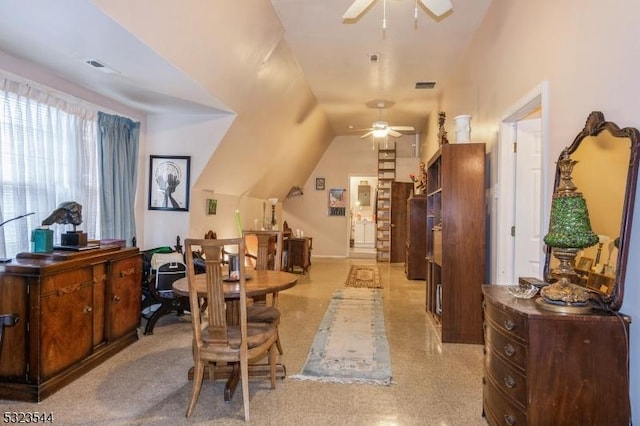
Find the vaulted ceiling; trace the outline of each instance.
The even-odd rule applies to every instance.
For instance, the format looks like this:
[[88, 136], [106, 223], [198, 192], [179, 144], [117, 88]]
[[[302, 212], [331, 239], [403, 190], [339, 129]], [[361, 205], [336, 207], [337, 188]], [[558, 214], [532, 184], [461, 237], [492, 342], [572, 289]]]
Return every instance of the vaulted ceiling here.
[[[470, 39], [486, 13], [490, 0], [458, 1], [452, 0], [453, 10], [438, 19], [415, 0], [377, 0], [355, 21], [343, 22], [342, 17], [352, 0], [271, 0], [282, 24], [284, 39], [292, 50], [319, 104], [327, 115], [335, 134], [353, 134], [348, 127], [364, 128], [380, 117], [394, 124], [423, 128], [427, 117], [436, 107], [440, 87], [454, 70]], [[226, 105], [111, 19], [87, 0], [34, 0], [27, 2], [3, 0], [0, 18], [0, 50], [41, 65], [70, 80], [135, 108], [151, 113], [160, 113], [169, 111], [200, 112]], [[98, 72], [84, 62], [89, 59], [95, 59], [116, 70], [118, 74]], [[416, 89], [417, 82], [436, 82], [435, 89]], [[219, 3], [221, 11], [238, 2], [229, 0]], [[370, 61], [371, 54], [379, 56], [376, 64]], [[382, 113], [377, 109], [381, 101], [386, 109]], [[381, 26], [386, 14], [386, 30]], [[130, 1], [131, 7], [136, 7], [136, 1]], [[228, 25], [243, 25], [234, 21]], [[110, 1], [97, 1], [106, 5]]]

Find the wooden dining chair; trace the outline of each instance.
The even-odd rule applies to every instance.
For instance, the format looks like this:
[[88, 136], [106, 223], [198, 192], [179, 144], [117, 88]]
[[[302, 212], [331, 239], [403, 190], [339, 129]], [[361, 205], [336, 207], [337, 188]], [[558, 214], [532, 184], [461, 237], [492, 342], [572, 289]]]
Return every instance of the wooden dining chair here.
[[194, 368], [192, 395], [185, 416], [190, 416], [197, 402], [203, 382], [205, 367], [213, 368], [213, 363], [238, 363], [243, 399], [245, 421], [250, 420], [248, 366], [249, 360], [258, 359], [268, 354], [270, 369], [271, 389], [275, 388], [276, 370], [276, 346], [277, 328], [270, 323], [249, 323], [247, 317], [246, 277], [245, 266], [240, 261], [239, 270], [239, 317], [236, 325], [228, 323], [227, 318], [223, 284], [222, 265], [223, 259], [222, 252], [225, 247], [242, 254], [245, 249], [244, 238], [236, 239], [185, 239], [188, 266], [187, 273], [189, 288], [189, 297], [192, 304], [196, 304], [198, 300], [195, 271], [193, 265], [193, 252], [199, 248], [203, 255], [206, 267], [207, 298], [206, 322], [201, 312], [196, 309], [192, 311], [193, 350]]
[[[244, 239], [248, 235], [254, 234], [258, 236], [258, 246], [256, 260], [256, 270], [263, 270], [272, 269], [277, 271], [281, 270], [284, 244], [284, 231], [272, 230], [274, 231], [262, 231], [255, 233], [248, 231], [243, 232]], [[248, 314], [251, 322], [264, 322], [272, 324], [277, 327], [279, 326], [281, 314], [277, 307], [278, 305], [278, 292], [272, 294], [270, 304], [268, 304], [265, 296], [257, 298], [253, 298], [253, 303], [249, 308]], [[279, 333], [278, 334], [276, 345], [280, 355], [284, 354]], [[269, 248], [275, 238], [274, 250]], [[269, 267], [272, 263], [272, 268]]]

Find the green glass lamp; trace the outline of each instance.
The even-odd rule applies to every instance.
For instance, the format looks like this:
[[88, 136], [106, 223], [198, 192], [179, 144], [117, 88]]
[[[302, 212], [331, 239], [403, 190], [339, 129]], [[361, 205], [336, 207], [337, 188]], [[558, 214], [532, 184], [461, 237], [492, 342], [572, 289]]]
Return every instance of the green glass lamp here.
[[576, 273], [573, 266], [576, 256], [579, 250], [596, 245], [599, 241], [599, 236], [592, 231], [586, 201], [571, 180], [571, 173], [577, 162], [571, 159], [566, 148], [557, 164], [560, 171], [560, 182], [553, 196], [548, 234], [544, 237], [544, 241], [552, 250], [552, 255], [559, 260], [559, 266], [551, 273], [558, 281], [542, 289], [540, 293], [541, 297], [537, 302], [541, 308], [559, 312], [576, 313], [586, 313], [592, 311], [589, 302], [589, 294], [586, 289], [573, 283]]

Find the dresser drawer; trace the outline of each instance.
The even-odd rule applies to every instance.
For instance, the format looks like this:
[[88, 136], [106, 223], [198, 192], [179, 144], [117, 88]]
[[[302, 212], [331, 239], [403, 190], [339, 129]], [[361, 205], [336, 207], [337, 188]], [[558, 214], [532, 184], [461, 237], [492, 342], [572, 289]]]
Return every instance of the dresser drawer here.
[[490, 320], [505, 333], [515, 337], [523, 341], [526, 341], [526, 322], [525, 317], [499, 309], [499, 308], [491, 303], [487, 303], [485, 306], [485, 319]]
[[485, 373], [487, 376], [487, 380], [491, 380], [495, 386], [519, 404], [521, 408], [526, 409], [527, 403], [527, 387], [526, 378], [523, 374], [496, 355], [491, 348], [485, 353]]
[[490, 323], [487, 324], [485, 331], [485, 342], [488, 347], [488, 351], [492, 351], [494, 354], [498, 354], [518, 368], [523, 372], [526, 371], [527, 358], [526, 357], [526, 348], [524, 345], [501, 333], [499, 329]]
[[483, 381], [483, 408], [488, 422], [491, 426], [502, 425], [510, 426], [527, 425], [527, 418], [526, 413], [514, 404], [509, 398], [505, 398], [497, 389], [491, 381], [485, 378]]

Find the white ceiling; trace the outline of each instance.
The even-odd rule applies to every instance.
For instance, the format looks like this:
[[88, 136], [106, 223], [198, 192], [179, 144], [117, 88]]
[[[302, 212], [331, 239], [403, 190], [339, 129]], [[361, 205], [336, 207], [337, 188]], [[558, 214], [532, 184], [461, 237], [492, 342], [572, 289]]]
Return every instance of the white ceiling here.
[[[439, 91], [449, 75], [455, 71], [459, 61], [492, 0], [453, 0], [453, 11], [437, 19], [419, 5], [417, 20], [414, 19], [415, 0], [386, 0], [387, 29], [382, 30], [384, 0], [378, 0], [354, 23], [343, 23], [341, 17], [352, 0], [271, 0], [285, 28], [285, 37], [321, 107], [325, 111], [336, 134], [355, 134], [347, 127], [366, 128], [381, 115], [376, 106], [382, 100], [387, 107], [380, 117], [394, 125], [409, 125], [422, 130], [429, 114], [435, 111]], [[179, 112], [208, 112], [226, 110], [225, 106], [190, 79], [103, 14], [87, 0], [32, 0], [28, 1], [0, 0], [0, 51], [43, 66], [64, 78], [131, 107], [148, 113]], [[88, 59], [103, 60], [109, 58], [108, 64], [119, 72], [116, 76], [98, 72], [84, 62]], [[420, 81], [437, 81], [435, 90], [415, 90], [415, 84]], [[372, 52], [381, 55], [378, 64], [369, 64], [369, 56]]]

